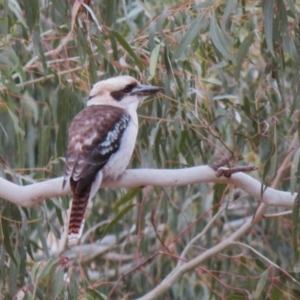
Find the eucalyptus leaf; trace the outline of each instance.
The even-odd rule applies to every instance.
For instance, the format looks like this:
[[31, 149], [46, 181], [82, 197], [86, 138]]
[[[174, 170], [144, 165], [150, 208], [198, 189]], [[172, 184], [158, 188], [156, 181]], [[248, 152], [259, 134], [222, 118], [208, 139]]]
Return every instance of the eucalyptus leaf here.
[[138, 67], [142, 69], [143, 67], [143, 65], [138, 57], [135, 53], [134, 51], [125, 39], [119, 33], [115, 31], [111, 31], [110, 34], [114, 36], [118, 41], [119, 43], [127, 52], [133, 59]]
[[183, 53], [186, 49], [186, 48], [190, 46], [191, 42], [192, 42], [199, 32], [199, 31], [205, 24], [205, 14], [202, 13], [196, 18], [192, 21], [188, 29], [181, 39], [179, 44], [174, 54], [174, 59], [178, 59], [183, 58]]
[[150, 76], [149, 75], [148, 80], [152, 80], [155, 75], [156, 68], [159, 54], [160, 49], [161, 45], [160, 44], [156, 46], [155, 47], [152, 52], [150, 58], [150, 64], [149, 68]]
[[252, 31], [243, 41], [239, 48], [237, 55], [237, 61], [234, 74], [235, 74], [235, 78], [237, 81], [240, 77], [240, 73], [242, 68], [242, 64], [244, 59], [248, 52], [250, 47], [252, 44], [254, 40], [254, 34]]
[[274, 0], [266, 0], [265, 2], [264, 0], [263, 11], [264, 19], [263, 17], [264, 23], [264, 29], [266, 40], [267, 45], [268, 49], [273, 56], [275, 57], [274, 49], [273, 44], [273, 26], [274, 6]]
[[232, 46], [225, 34], [221, 29], [218, 24], [215, 14], [214, 12], [213, 14], [210, 23], [210, 31], [211, 38], [214, 44], [219, 51], [223, 54], [225, 58], [229, 60], [233, 63], [236, 64], [236, 60], [234, 56], [232, 54]]

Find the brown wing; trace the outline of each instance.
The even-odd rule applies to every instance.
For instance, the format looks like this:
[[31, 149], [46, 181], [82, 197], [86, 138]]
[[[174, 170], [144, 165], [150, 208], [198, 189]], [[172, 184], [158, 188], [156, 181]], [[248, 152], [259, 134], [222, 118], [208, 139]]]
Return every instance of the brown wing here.
[[73, 193], [73, 200], [69, 228], [69, 234], [72, 233], [78, 234], [83, 220], [92, 185], [98, 173], [104, 166], [112, 155], [119, 149], [121, 137], [130, 120], [130, 116], [123, 109], [116, 107], [104, 105], [93, 105], [87, 107], [78, 114], [72, 121], [69, 130], [68, 145], [64, 181], [63, 187], [68, 179]]

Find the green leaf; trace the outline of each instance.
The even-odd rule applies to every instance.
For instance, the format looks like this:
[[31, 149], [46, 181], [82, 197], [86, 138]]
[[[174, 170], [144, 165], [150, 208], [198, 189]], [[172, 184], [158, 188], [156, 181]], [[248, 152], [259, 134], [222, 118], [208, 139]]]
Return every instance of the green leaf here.
[[47, 165], [49, 158], [49, 150], [50, 130], [49, 126], [44, 126], [40, 131], [40, 136], [38, 148], [38, 166], [43, 167]]
[[14, 67], [14, 65], [12, 61], [10, 61], [8, 57], [0, 53], [0, 62], [4, 64], [5, 65], [7, 65], [7, 67], [12, 68]]
[[[155, 32], [162, 33], [163, 33], [163, 30], [168, 23], [168, 18], [167, 20], [168, 11], [166, 7], [160, 14], [156, 22], [156, 28], [152, 31], [154, 31], [153, 34], [157, 33]], [[156, 29], [156, 31], [154, 30]]]
[[119, 43], [127, 52], [133, 59], [138, 67], [141, 69], [143, 69], [143, 65], [142, 63], [133, 50], [127, 42], [122, 36], [119, 32], [114, 31], [110, 31], [110, 34], [116, 38]]
[[212, 1], [207, 1], [200, 3], [195, 6], [195, 9], [206, 9], [213, 6], [217, 3], [218, 0], [210, 0]]
[[18, 288], [17, 283], [18, 283], [19, 267], [19, 259], [17, 251], [16, 252], [16, 248], [14, 252], [16, 258], [18, 262], [16, 265], [13, 260], [10, 260], [9, 271], [9, 292], [11, 295], [15, 295], [17, 292]]
[[294, 267], [294, 271], [299, 274], [300, 270], [300, 258], [299, 251], [298, 232], [299, 222], [300, 202], [300, 192], [299, 190], [294, 200], [294, 204], [292, 212], [292, 235], [294, 254], [295, 260]]
[[168, 192], [167, 190], [163, 188], [162, 190], [164, 190], [164, 196], [162, 197], [161, 198], [159, 202], [158, 201], [158, 206], [159, 218], [162, 223], [166, 224], [168, 223], [169, 213], [169, 202], [170, 196], [168, 196]]
[[52, 277], [54, 271], [57, 266], [59, 265], [58, 260], [59, 259], [53, 258], [52, 258], [44, 265], [42, 262], [39, 266], [39, 270], [38, 274], [37, 281], [43, 281], [45, 278]]
[[290, 171], [290, 191], [293, 195], [294, 194], [296, 190], [296, 186], [298, 181], [300, 168], [300, 148], [298, 148], [294, 154]]
[[22, 67], [20, 64], [20, 61], [18, 56], [13, 48], [8, 46], [3, 48], [3, 49], [9, 56], [9, 60], [13, 63], [13, 67], [11, 71], [12, 72], [16, 70], [18, 70], [23, 79], [27, 78], [26, 77]]
[[[5, 249], [15, 265], [18, 266], [17, 261], [14, 254], [12, 242], [11, 237], [11, 232], [10, 222], [3, 218], [0, 218], [1, 224], [1, 230], [0, 232], [4, 235], [0, 237], [2, 238], [1, 239]], [[4, 217], [6, 216], [10, 216], [9, 210], [8, 206], [6, 206], [3, 211], [2, 213]]]
[[83, 2], [80, 4], [83, 5], [89, 13], [91, 17], [97, 26], [98, 30], [102, 31], [101, 27], [96, 16], [94, 12], [89, 5], [88, 5]]
[[275, 55], [273, 47], [273, 27], [274, 7], [274, 0], [265, 0], [263, 3], [263, 15], [264, 29], [266, 40], [267, 45], [268, 49], [275, 58]]
[[267, 267], [262, 260], [256, 258], [255, 260], [255, 264], [260, 268], [264, 270], [268, 269], [267, 268]]
[[131, 209], [136, 205], [134, 204], [130, 204], [124, 208], [114, 217], [110, 223], [106, 226], [105, 227], [104, 231], [102, 233], [103, 238], [117, 222]]
[[263, 171], [263, 181], [265, 185], [268, 185], [269, 181], [275, 172], [277, 165], [277, 128], [274, 124], [270, 126], [269, 131], [269, 137], [268, 135], [269, 142], [265, 141], [267, 147], [270, 147], [269, 151], [268, 151], [265, 165]]
[[226, 8], [225, 6], [225, 11], [224, 11], [221, 23], [221, 27], [223, 31], [227, 31], [226, 27], [229, 22], [230, 18], [229, 18], [232, 12], [236, 7], [238, 3], [238, 0], [230, 0], [232, 1], [227, 1]]
[[48, 224], [50, 227], [51, 231], [55, 237], [59, 240], [61, 237], [61, 227], [58, 228], [54, 222], [53, 223], [50, 221], [49, 220]]
[[251, 32], [243, 41], [239, 48], [237, 55], [237, 62], [235, 68], [234, 74], [235, 78], [237, 81], [239, 80], [242, 67], [242, 64], [243, 60], [247, 54], [251, 45], [252, 45], [254, 38], [254, 32]]
[[294, 16], [298, 15], [298, 14], [295, 4], [293, 0], [286, 0], [287, 5], [289, 6], [290, 10], [293, 14]]
[[241, 292], [232, 292], [234, 293], [230, 293], [226, 298], [226, 300], [244, 300], [245, 298], [245, 293]]
[[236, 64], [236, 60], [234, 56], [233, 56], [231, 52], [233, 52], [232, 47], [226, 35], [220, 28], [218, 24], [216, 16], [214, 12], [211, 18], [210, 24], [210, 28], [209, 33], [210, 31], [211, 38], [215, 46], [224, 57], [229, 60], [233, 62], [232, 63]]
[[[9, 10], [13, 12], [17, 18], [18, 22], [20, 22], [26, 29], [27, 27], [26, 23], [23, 17], [23, 13], [21, 9], [17, 0], [9, 0], [11, 1], [6, 1], [4, 2], [8, 2]], [[26, 5], [28, 5], [30, 7], [27, 3]]]
[[57, 95], [58, 100], [57, 105], [57, 119], [59, 127], [57, 138], [57, 142], [56, 146], [57, 148], [57, 152], [59, 156], [64, 156], [66, 151], [67, 139], [66, 141], [68, 129], [69, 124], [75, 115], [81, 110], [83, 106], [81, 100], [78, 95], [68, 88], [59, 88]]
[[160, 46], [161, 46], [160, 44], [156, 46], [151, 53], [150, 60], [150, 64], [149, 68], [150, 76], [149, 75], [148, 80], [152, 80], [155, 75], [156, 67], [158, 59], [159, 52], [160, 50]]
[[37, 228], [38, 236], [42, 244], [43, 250], [44, 253], [47, 258], [49, 258], [49, 252], [45, 236], [43, 229], [43, 222], [39, 221], [38, 223], [37, 221]]
[[69, 290], [70, 298], [76, 300], [78, 299], [78, 287], [79, 285], [76, 279], [78, 278], [78, 276], [74, 271], [71, 273], [70, 280], [70, 284], [68, 290]]
[[224, 193], [227, 188], [227, 185], [218, 183], [216, 183], [213, 188], [214, 192], [213, 199], [213, 215], [215, 215], [218, 211], [222, 200], [224, 196]]
[[24, 130], [19, 126], [19, 120], [17, 116], [7, 107], [7, 108], [9, 115], [11, 118], [13, 122], [14, 128], [16, 133], [21, 135], [22, 139], [25, 135], [25, 134]]
[[116, 210], [121, 206], [126, 203], [132, 199], [140, 192], [141, 192], [141, 188], [132, 188], [124, 195], [119, 199], [118, 200], [114, 206], [113, 210], [117, 211]]
[[89, 62], [89, 70], [92, 84], [93, 83], [94, 83], [98, 81], [97, 74], [97, 62], [95, 58], [96, 57], [90, 57]]
[[300, 291], [297, 289], [293, 289], [292, 292], [293, 290], [293, 296], [296, 298], [294, 299], [299, 299], [300, 297]]
[[47, 67], [46, 58], [44, 53], [45, 51], [42, 44], [41, 39], [40, 29], [39, 26], [35, 26], [33, 30], [32, 35], [33, 45], [35, 50], [35, 54], [40, 56], [41, 61], [43, 66], [44, 74], [45, 76], [47, 73]]
[[38, 24], [39, 18], [39, 0], [30, 0], [30, 4], [29, 6], [28, 0], [23, 0], [23, 5], [25, 13], [26, 20], [28, 27], [30, 31], [30, 33], [37, 22]]
[[59, 296], [63, 289], [65, 284], [64, 277], [64, 273], [63, 269], [61, 265], [58, 265], [53, 274], [52, 273], [47, 282], [47, 291], [45, 295], [46, 297], [44, 298], [49, 299], [57, 299], [58, 295]]
[[258, 299], [262, 299], [260, 298], [262, 295], [263, 291], [266, 286], [268, 278], [269, 273], [269, 269], [266, 269], [261, 275], [256, 287], [256, 289], [251, 298], [252, 299], [254, 300]]
[[[66, 1], [56, 0], [51, 0], [52, 4], [56, 11], [64, 17], [66, 16], [67, 12]], [[27, 0], [23, 0], [25, 1]]]
[[174, 53], [174, 59], [178, 59], [183, 58], [182, 56], [187, 47], [189, 47], [191, 43], [197, 35], [199, 32], [200, 28], [204, 26], [205, 22], [205, 14], [201, 13], [199, 17], [195, 18], [191, 23], [188, 29], [181, 39], [179, 44], [177, 48]]
[[275, 287], [277, 286], [272, 286], [272, 289], [270, 295], [270, 300], [280, 300], [284, 299], [283, 293], [284, 292], [280, 290], [280, 288]]
[[88, 288], [86, 289], [88, 300], [106, 300], [107, 298], [107, 296], [101, 293], [94, 289]]

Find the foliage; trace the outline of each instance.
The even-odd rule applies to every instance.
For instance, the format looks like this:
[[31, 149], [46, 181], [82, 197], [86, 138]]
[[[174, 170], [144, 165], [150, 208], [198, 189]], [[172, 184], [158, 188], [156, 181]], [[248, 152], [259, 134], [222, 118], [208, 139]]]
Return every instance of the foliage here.
[[[131, 167], [182, 168], [211, 162], [220, 156], [234, 155], [234, 165], [255, 164], [261, 169], [250, 174], [269, 186], [279, 177], [278, 189], [297, 191], [299, 151], [295, 152], [293, 169], [290, 164], [278, 175], [278, 170], [286, 156], [292, 139], [299, 134], [300, 55], [299, 1], [266, 0], [262, 1], [238, 0], [227, 1], [213, 0], [191, 2], [139, 0], [123, 1], [114, 0], [106, 1], [95, 0], [88, 6], [78, 6], [75, 1], [43, 0], [9, 0], [1, 1], [0, 46], [0, 176], [21, 185], [60, 176], [63, 172], [67, 127], [73, 116], [82, 108], [91, 85], [100, 79], [127, 73], [141, 81], [163, 86], [165, 90], [155, 99], [147, 99], [139, 108], [140, 129]], [[218, 211], [221, 203], [228, 203], [228, 207], [187, 254], [187, 260], [195, 257], [236, 230], [255, 213], [258, 202], [232, 186], [194, 184], [178, 188], [163, 188], [149, 187], [142, 190], [101, 190], [89, 207], [80, 252], [63, 245], [61, 237], [70, 197], [52, 198], [33, 208], [21, 208], [0, 199], [0, 260], [1, 298], [14, 299], [71, 299], [132, 299], [143, 295], [157, 285], [170, 273], [187, 243], [201, 231]], [[258, 250], [260, 256], [244, 246], [233, 245], [184, 277], [170, 289], [166, 299], [299, 299], [300, 287], [287, 273], [296, 278], [297, 250], [292, 247], [298, 235], [292, 235], [292, 216], [288, 215], [264, 219], [239, 241]], [[277, 263], [279, 269], [267, 263], [262, 255]], [[268, 209], [273, 213], [281, 210]]]

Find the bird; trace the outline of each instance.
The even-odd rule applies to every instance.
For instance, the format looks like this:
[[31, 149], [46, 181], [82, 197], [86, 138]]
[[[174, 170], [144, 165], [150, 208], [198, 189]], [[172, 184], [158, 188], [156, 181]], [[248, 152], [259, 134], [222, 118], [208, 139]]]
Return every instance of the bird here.
[[63, 185], [63, 190], [68, 181], [73, 194], [68, 233], [68, 240], [79, 239], [82, 233], [86, 209], [89, 202], [95, 195], [103, 179], [116, 180], [124, 171], [128, 165], [134, 149], [138, 130], [138, 124], [137, 109], [139, 101], [146, 96], [153, 95], [160, 91], [162, 87], [140, 84], [135, 78], [125, 75], [110, 78], [100, 81], [93, 85], [88, 98], [87, 106], [74, 117], [70, 124], [68, 132], [68, 140]]

